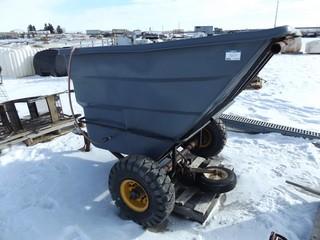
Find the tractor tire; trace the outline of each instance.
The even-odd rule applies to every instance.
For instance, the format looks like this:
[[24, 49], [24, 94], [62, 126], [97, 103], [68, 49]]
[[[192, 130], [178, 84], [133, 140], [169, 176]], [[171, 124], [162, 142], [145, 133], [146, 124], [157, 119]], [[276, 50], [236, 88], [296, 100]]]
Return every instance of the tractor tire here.
[[196, 135], [193, 139], [197, 139], [197, 145], [191, 151], [191, 153], [197, 156], [203, 157], [206, 158], [210, 157], [215, 156], [221, 152], [225, 145], [227, 139], [225, 126], [221, 119], [216, 119], [218, 120], [213, 120]]
[[129, 156], [117, 162], [111, 169], [109, 177], [109, 188], [112, 199], [114, 200], [116, 205], [120, 210], [120, 214], [132, 220], [146, 228], [155, 227], [164, 222], [173, 210], [175, 201], [175, 195], [174, 186], [164, 169], [159, 167], [158, 163], [147, 157], [135, 155], [133, 156]]
[[215, 167], [207, 167], [207, 169], [214, 170], [214, 172], [212, 173], [201, 173], [197, 174], [197, 184], [203, 191], [207, 191], [219, 194], [220, 193], [225, 193], [230, 191], [234, 189], [236, 185], [237, 181], [237, 178], [235, 173], [231, 170], [227, 168], [221, 167], [217, 167], [213, 166]]

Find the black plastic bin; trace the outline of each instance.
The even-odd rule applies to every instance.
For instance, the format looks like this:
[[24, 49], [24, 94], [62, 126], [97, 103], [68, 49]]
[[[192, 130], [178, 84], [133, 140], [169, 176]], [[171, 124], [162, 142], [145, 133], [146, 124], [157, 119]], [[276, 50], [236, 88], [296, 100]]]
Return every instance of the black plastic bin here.
[[59, 77], [63, 76], [67, 76], [67, 69], [68, 61], [71, 50], [71, 48], [53, 48], [55, 49], [50, 49], [41, 51], [39, 52], [34, 56], [33, 63], [35, 71], [36, 74], [42, 76], [55, 76]]

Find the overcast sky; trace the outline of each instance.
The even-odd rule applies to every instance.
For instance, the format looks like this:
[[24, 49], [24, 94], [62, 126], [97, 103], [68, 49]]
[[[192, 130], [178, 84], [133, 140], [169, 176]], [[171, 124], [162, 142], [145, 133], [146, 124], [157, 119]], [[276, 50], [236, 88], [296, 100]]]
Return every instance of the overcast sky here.
[[[38, 29], [43, 28], [44, 22], [51, 22], [54, 26], [60, 25], [68, 31], [84, 31], [87, 29], [94, 29], [109, 30], [113, 28], [141, 29], [146, 31], [150, 26], [152, 30], [167, 30], [180, 27], [186, 30], [192, 30], [194, 25], [211, 25], [228, 29], [253, 28], [264, 28], [273, 27], [276, 4], [276, 0], [180, 0], [64, 0], [0, 0], [0, 31], [9, 31], [15, 29], [26, 30], [28, 24], [33, 24]], [[320, 0], [280, 0], [278, 20], [278, 25], [305, 26], [320, 26]]]

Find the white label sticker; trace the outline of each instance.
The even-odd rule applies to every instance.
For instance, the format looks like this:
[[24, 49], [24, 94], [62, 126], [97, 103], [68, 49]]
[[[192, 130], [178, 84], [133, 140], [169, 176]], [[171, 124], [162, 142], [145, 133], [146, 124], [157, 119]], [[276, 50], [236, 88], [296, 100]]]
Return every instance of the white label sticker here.
[[225, 54], [225, 61], [240, 61], [241, 59], [241, 51], [235, 50], [229, 50], [231, 51], [227, 51]]

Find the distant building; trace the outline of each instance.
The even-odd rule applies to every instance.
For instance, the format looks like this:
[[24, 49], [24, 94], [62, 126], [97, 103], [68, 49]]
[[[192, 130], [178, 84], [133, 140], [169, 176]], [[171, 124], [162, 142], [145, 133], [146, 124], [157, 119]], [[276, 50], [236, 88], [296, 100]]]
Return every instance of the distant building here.
[[183, 34], [184, 33], [184, 29], [174, 29], [173, 28], [172, 33], [177, 34]]
[[119, 36], [115, 36], [113, 40], [114, 40], [113, 46], [114, 45], [118, 46], [127, 45], [132, 45], [133, 43], [132, 37], [131, 39], [130, 37], [123, 35], [117, 35]]
[[215, 27], [214, 30], [215, 35], [216, 34], [220, 34], [223, 33], [223, 29], [221, 28], [219, 28]]
[[104, 36], [102, 37], [112, 37], [112, 32], [110, 31], [104, 31], [102, 35]]
[[112, 34], [115, 35], [127, 35], [131, 32], [129, 30], [125, 29], [112, 29]]
[[25, 30], [19, 29], [14, 29], [9, 32], [13, 32], [19, 34], [25, 33]]
[[315, 37], [320, 36], [320, 27], [297, 27], [295, 28], [301, 31], [303, 37]]
[[138, 29], [133, 31], [133, 35], [137, 36], [141, 36], [142, 35], [142, 31]]
[[[50, 33], [50, 31], [46, 30], [36, 30], [38, 31], [33, 31], [38, 35], [49, 35]], [[32, 30], [31, 32], [33, 32]]]
[[203, 32], [207, 34], [209, 37], [209, 35], [213, 35], [213, 26], [195, 26], [194, 31], [197, 32]]
[[157, 32], [142, 32], [141, 36], [145, 39], [154, 40], [161, 39], [159, 38], [164, 38], [164, 35], [161, 34]]
[[104, 32], [100, 30], [86, 30], [86, 34], [91, 36], [102, 35]]
[[16, 39], [20, 37], [20, 34], [16, 32], [0, 32], [0, 39]]

